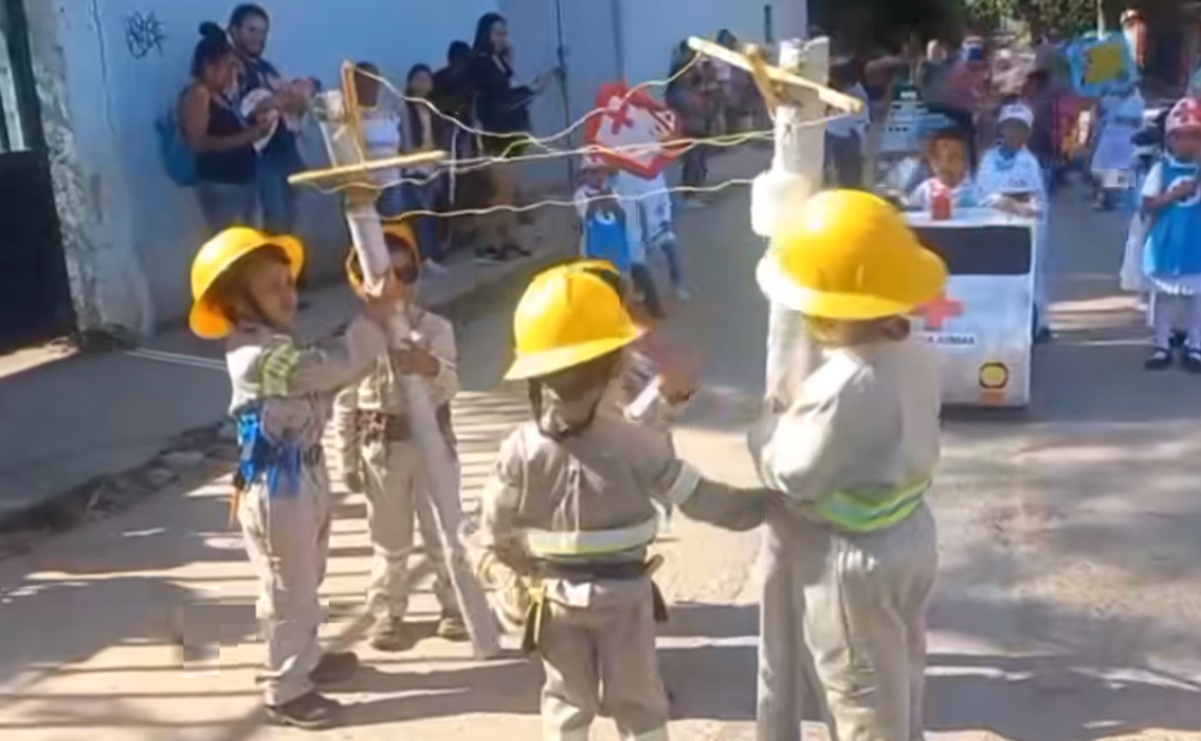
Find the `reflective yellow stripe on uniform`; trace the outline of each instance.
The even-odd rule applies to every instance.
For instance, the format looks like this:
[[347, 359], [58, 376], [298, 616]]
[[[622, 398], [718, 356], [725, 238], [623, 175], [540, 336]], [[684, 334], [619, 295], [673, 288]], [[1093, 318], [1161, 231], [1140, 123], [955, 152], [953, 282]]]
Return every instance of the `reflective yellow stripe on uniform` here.
[[526, 546], [529, 553], [536, 558], [548, 558], [574, 556], [595, 556], [616, 553], [647, 545], [654, 541], [658, 528], [657, 518], [652, 518], [642, 523], [631, 527], [607, 530], [579, 531], [559, 531], [529, 530], [525, 532]]
[[846, 491], [835, 492], [816, 502], [816, 510], [830, 522], [851, 532], [866, 533], [889, 528], [907, 519], [920, 505], [931, 483], [928, 479], [918, 484], [898, 490], [887, 496], [872, 495]]
[[267, 351], [261, 362], [262, 393], [266, 396], [287, 396], [290, 392], [292, 375], [300, 361], [300, 352], [292, 344], [282, 344]]

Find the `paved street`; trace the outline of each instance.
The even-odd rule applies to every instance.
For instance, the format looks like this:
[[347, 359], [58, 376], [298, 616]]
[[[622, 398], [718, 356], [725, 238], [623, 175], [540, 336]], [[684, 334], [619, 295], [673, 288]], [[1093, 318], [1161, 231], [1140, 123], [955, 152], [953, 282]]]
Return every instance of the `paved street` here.
[[[932, 501], [941, 529], [942, 572], [931, 622], [928, 724], [931, 739], [1004, 739], [1008, 741], [1201, 740], [1201, 425], [1201, 381], [1176, 371], [1155, 375], [1140, 370], [1146, 342], [1133, 302], [1115, 291], [1124, 227], [1118, 215], [1095, 215], [1071, 189], [1057, 202], [1053, 228], [1057, 342], [1037, 350], [1033, 404], [1025, 414], [950, 414], [946, 423], [945, 457]], [[308, 734], [262, 727], [253, 680], [262, 648], [254, 640], [252, 579], [237, 535], [227, 528], [227, 481], [223, 477], [192, 491], [170, 489], [125, 513], [84, 526], [0, 564], [0, 737], [8, 741], [243, 740], [309, 738]], [[326, 635], [336, 645], [355, 645], [368, 664], [337, 696], [353, 705], [347, 726], [315, 738], [450, 741], [537, 738], [538, 669], [518, 657], [479, 665], [470, 660], [470, 648], [430, 638], [408, 653], [384, 657], [359, 642], [366, 626], [359, 617], [369, 558], [362, 502], [348, 498], [339, 508], [325, 593], [331, 608]], [[659, 642], [663, 671], [673, 695], [674, 738], [751, 740], [754, 703], [757, 535], [734, 535], [679, 520], [662, 548], [669, 560], [660, 575], [675, 611]], [[766, 307], [753, 282], [753, 266], [763, 247], [749, 232], [746, 191], [735, 191], [680, 219], [697, 299], [676, 318], [670, 331], [693, 342], [706, 357], [704, 392], [677, 433], [678, 449], [710, 476], [749, 484], [754, 480], [742, 438], [762, 389]], [[466, 388], [457, 409], [469, 510], [501, 436], [527, 414], [522, 388], [495, 388], [507, 357], [509, 298], [462, 329], [459, 337]], [[221, 642], [218, 672], [180, 645]], [[413, 619], [432, 627], [437, 605], [425, 591], [414, 603]], [[609, 723], [601, 723], [595, 738], [615, 739]]]

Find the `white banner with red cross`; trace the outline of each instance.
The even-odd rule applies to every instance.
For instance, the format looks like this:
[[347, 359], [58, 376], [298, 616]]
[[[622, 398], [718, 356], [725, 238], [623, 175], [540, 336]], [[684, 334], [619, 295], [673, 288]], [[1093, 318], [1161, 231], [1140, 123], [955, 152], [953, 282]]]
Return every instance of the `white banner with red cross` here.
[[925, 245], [943, 257], [951, 274], [943, 295], [914, 311], [914, 333], [938, 348], [942, 357], [942, 397], [945, 404], [998, 407], [1025, 407], [1030, 399], [1034, 280], [1038, 232], [1035, 221], [1010, 216], [991, 209], [960, 209], [952, 220], [934, 221], [925, 213], [910, 214], [910, 224]]
[[603, 85], [597, 96], [595, 109], [587, 121], [585, 132], [585, 142], [598, 148], [597, 154], [614, 167], [650, 180], [661, 174], [682, 151], [681, 147], [665, 147], [661, 145], [679, 138], [679, 123], [675, 114], [666, 105], [642, 89], [631, 89], [626, 82], [614, 82]]

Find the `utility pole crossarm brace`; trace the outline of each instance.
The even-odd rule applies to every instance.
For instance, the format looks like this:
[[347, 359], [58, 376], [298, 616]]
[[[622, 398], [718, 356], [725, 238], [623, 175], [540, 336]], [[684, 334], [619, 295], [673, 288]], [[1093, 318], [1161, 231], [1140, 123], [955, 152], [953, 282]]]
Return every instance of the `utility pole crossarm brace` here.
[[443, 162], [447, 155], [442, 151], [425, 152], [371, 160], [365, 160], [359, 163], [305, 171], [289, 176], [288, 181], [292, 186], [333, 180], [354, 183], [363, 180], [366, 175], [376, 171], [401, 168], [426, 163], [437, 164]]
[[338, 127], [336, 152], [331, 151], [331, 166], [297, 173], [287, 178], [290, 185], [332, 182], [336, 185], [350, 188], [352, 201], [374, 202], [374, 194], [377, 190], [367, 176], [373, 172], [426, 163], [439, 164], [448, 157], [444, 151], [422, 152], [368, 160], [365, 155], [366, 145], [362, 132], [361, 108], [357, 98], [356, 65], [346, 60], [341, 67], [341, 96], [328, 99], [322, 112], [328, 121]]
[[[863, 103], [858, 99], [779, 67], [770, 65], [758, 65], [751, 59], [756, 53], [755, 48], [748, 50], [749, 54], [742, 54], [731, 50], [711, 41], [697, 37], [691, 37], [688, 41], [688, 47], [697, 52], [716, 59], [756, 75], [757, 70], [774, 82], [816, 92], [821, 101], [828, 105], [850, 114], [859, 114], [863, 109]], [[773, 93], [769, 98], [769, 102], [776, 97]], [[757, 84], [762, 85], [757, 78]]]

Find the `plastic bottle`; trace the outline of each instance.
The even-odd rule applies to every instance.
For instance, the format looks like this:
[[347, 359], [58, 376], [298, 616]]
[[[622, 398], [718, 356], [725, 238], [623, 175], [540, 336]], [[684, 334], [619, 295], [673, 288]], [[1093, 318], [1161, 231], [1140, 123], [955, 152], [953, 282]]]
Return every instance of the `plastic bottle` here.
[[932, 194], [930, 208], [930, 215], [933, 220], [950, 220], [952, 217], [952, 200], [950, 190], [944, 187], [937, 187]]

